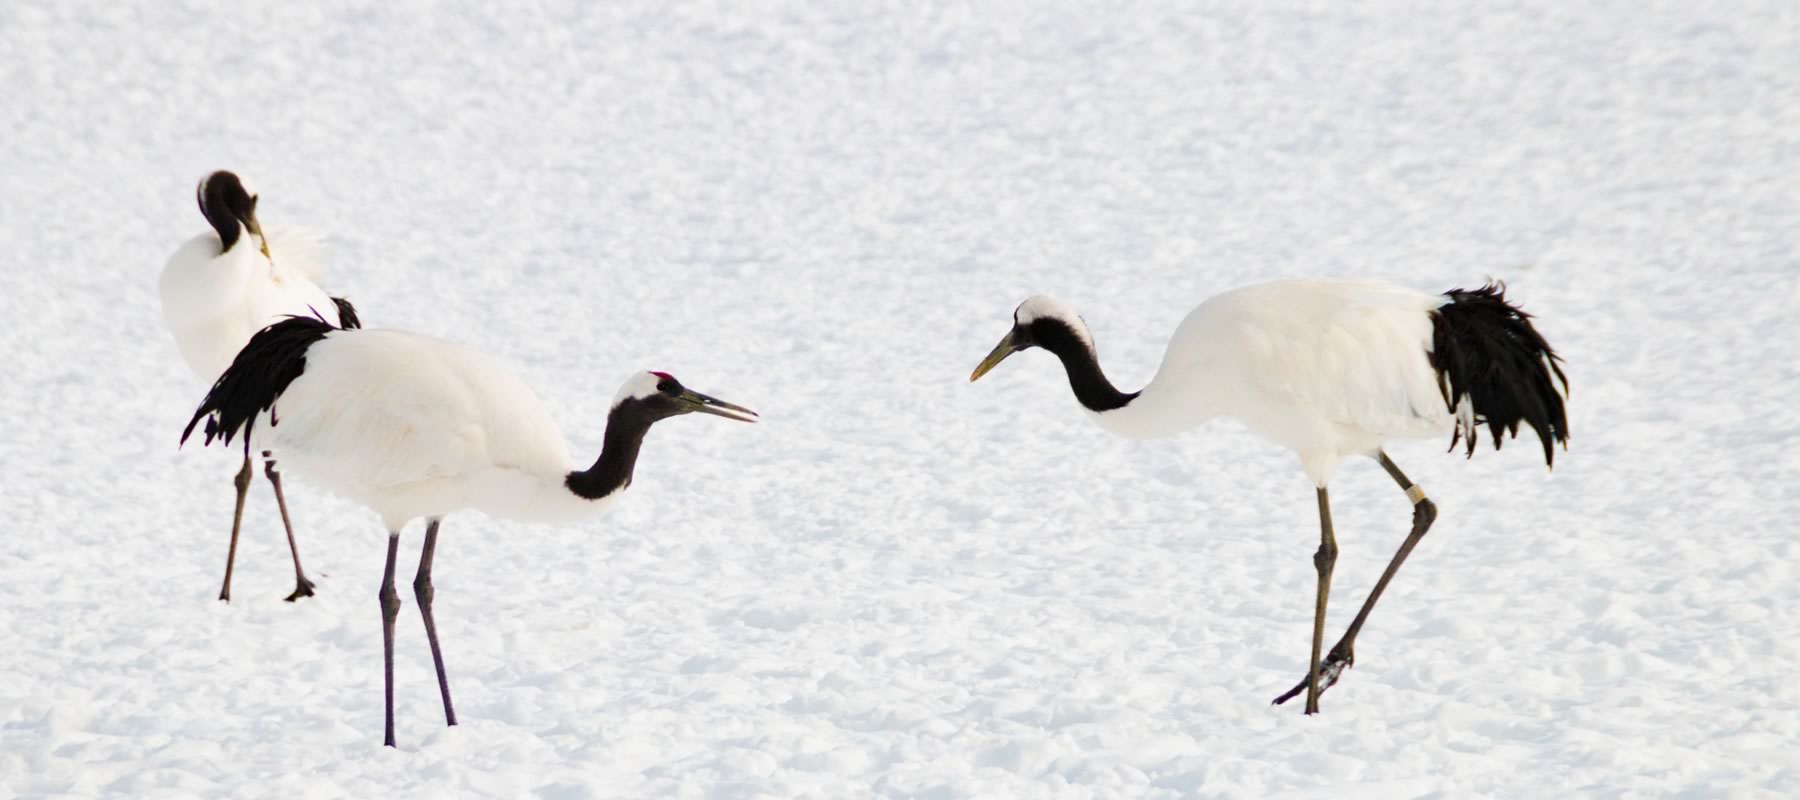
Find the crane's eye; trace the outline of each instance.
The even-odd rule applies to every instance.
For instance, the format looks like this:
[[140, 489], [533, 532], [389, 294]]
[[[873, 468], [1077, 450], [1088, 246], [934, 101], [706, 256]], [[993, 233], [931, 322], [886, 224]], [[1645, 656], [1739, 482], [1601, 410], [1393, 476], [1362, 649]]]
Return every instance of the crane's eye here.
[[673, 381], [667, 380], [663, 380], [658, 383], [657, 387], [658, 391], [667, 394], [674, 394], [677, 390]]

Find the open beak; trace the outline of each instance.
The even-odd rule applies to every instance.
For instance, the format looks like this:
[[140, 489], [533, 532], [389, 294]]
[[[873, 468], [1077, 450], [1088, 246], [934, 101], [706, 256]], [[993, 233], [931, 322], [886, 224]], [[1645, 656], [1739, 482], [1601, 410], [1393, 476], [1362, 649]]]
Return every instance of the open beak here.
[[754, 422], [758, 421], [758, 415], [750, 409], [689, 390], [684, 390], [678, 398], [690, 411], [715, 415], [739, 421]]
[[249, 218], [246, 225], [250, 233], [256, 237], [260, 251], [265, 258], [272, 261], [266, 238], [261, 230], [259, 222], [253, 214]]
[[970, 381], [974, 382], [991, 370], [1010, 355], [1018, 350], [1014, 342], [1013, 332], [1009, 331], [1007, 335], [998, 343], [975, 369], [970, 376]]

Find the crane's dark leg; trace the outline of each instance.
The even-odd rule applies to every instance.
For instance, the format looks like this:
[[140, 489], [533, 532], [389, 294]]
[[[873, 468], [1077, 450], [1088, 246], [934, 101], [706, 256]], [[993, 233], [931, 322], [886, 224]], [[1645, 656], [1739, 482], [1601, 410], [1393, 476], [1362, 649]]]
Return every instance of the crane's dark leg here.
[[1434, 522], [1437, 515], [1436, 505], [1425, 496], [1422, 489], [1407, 478], [1385, 453], [1378, 453], [1378, 461], [1414, 503], [1413, 514], [1413, 524], [1408, 536], [1399, 548], [1344, 635], [1333, 651], [1343, 650], [1346, 663], [1351, 661], [1353, 643], [1374, 606], [1400, 567]]
[[[1410, 480], [1385, 453], [1378, 453], [1378, 461], [1414, 503], [1412, 528], [1343, 636], [1334, 646], [1319, 669], [1326, 677], [1326, 682], [1318, 688], [1321, 693], [1335, 683], [1343, 671], [1354, 664], [1354, 642], [1376, 603], [1404, 561], [1427, 532], [1437, 516], [1437, 508], [1424, 494], [1423, 490]], [[1304, 682], [1275, 701], [1280, 703], [1295, 696]]]
[[1320, 665], [1320, 660], [1331, 578], [1337, 554], [1337, 549], [1331, 519], [1328, 494], [1326, 488], [1320, 487], [1316, 490], [1321, 529], [1321, 544], [1314, 556], [1314, 562], [1318, 577], [1314, 625], [1308, 678], [1298, 687], [1274, 702], [1280, 704], [1298, 692], [1299, 688], [1305, 688], [1307, 692], [1305, 714], [1319, 713], [1318, 696], [1322, 691]]
[[447, 680], [447, 676], [439, 644], [432, 608], [434, 590], [430, 577], [440, 520], [432, 519], [428, 524], [417, 573], [413, 585], [415, 595], [425, 627], [439, 683], [447, 725], [452, 726], [457, 724]]
[[284, 599], [288, 602], [293, 602], [300, 598], [313, 596], [314, 584], [305, 576], [297, 549], [297, 545], [282, 489], [280, 476], [270, 451], [265, 450], [261, 453], [265, 461], [265, 474], [273, 488], [290, 547], [296, 573], [296, 590]]
[[399, 537], [399, 531], [391, 531], [389, 539], [384, 577], [379, 596], [383, 620], [383, 642], [385, 699], [385, 746], [396, 747], [394, 731], [394, 631], [400, 605], [394, 582], [394, 575]]
[[244, 509], [249, 485], [253, 475], [249, 456], [247, 451], [242, 466], [233, 481], [236, 491], [236, 499], [226, 568], [221, 591], [218, 600], [229, 603], [231, 582]]

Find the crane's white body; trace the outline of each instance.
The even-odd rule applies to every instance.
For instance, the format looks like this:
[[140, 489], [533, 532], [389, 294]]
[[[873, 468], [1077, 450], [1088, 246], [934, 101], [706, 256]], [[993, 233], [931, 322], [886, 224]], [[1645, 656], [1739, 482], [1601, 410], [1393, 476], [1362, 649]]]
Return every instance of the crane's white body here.
[[[1059, 357], [1076, 399], [1103, 429], [1128, 437], [1158, 437], [1180, 433], [1221, 415], [1238, 419], [1253, 432], [1294, 452], [1316, 486], [1321, 543], [1312, 560], [1318, 577], [1308, 676], [1274, 701], [1277, 705], [1306, 692], [1305, 713], [1319, 713], [1319, 695], [1355, 662], [1354, 641], [1387, 584], [1436, 519], [1436, 505], [1381, 450], [1386, 440], [1450, 435], [1464, 438], [1472, 455], [1479, 421], [1488, 428], [1496, 448], [1523, 425], [1537, 432], [1549, 467], [1557, 443], [1567, 442], [1566, 383], [1556, 353], [1530, 323], [1531, 316], [1506, 300], [1501, 284], [1434, 294], [1371, 281], [1289, 280], [1227, 290], [1199, 304], [1176, 328], [1155, 378], [1139, 393], [1122, 392], [1105, 377], [1086, 324], [1071, 309], [1048, 297], [1030, 297], [1015, 310], [1013, 327], [975, 368], [969, 379], [978, 380], [1013, 353], [1040, 347]], [[1322, 643], [1336, 549], [1327, 486], [1339, 462], [1350, 454], [1375, 457], [1413, 503], [1413, 527], [1337, 645], [1327, 653]]]
[[340, 323], [337, 307], [317, 283], [323, 278], [322, 237], [298, 226], [263, 226], [271, 258], [264, 258], [253, 236], [244, 229], [232, 250], [221, 253], [221, 241], [217, 233], [210, 230], [189, 240], [170, 257], [161, 275], [159, 286], [164, 317], [185, 362], [197, 377], [210, 384], [224, 371], [253, 334], [288, 315], [318, 315], [335, 325]]
[[[415, 518], [434, 518], [471, 507], [497, 517], [533, 522], [568, 522], [600, 512], [621, 492], [590, 501], [570, 492], [564, 482], [575, 467], [561, 432], [534, 391], [507, 366], [473, 348], [405, 331], [379, 330], [335, 330], [306, 350], [304, 370], [275, 401], [273, 426], [265, 413], [255, 427], [257, 446], [271, 446], [282, 455], [282, 464], [309, 482], [374, 509], [391, 532]], [[654, 391], [654, 378], [648, 388], [629, 382], [621, 393]]]
[[1252, 285], [1212, 296], [1189, 313], [1173, 335], [1156, 376], [1132, 403], [1114, 410], [1088, 413], [1106, 430], [1126, 437], [1159, 437], [1191, 429], [1218, 415], [1238, 419], [1253, 432], [1296, 453], [1314, 484], [1325, 487], [1343, 456], [1375, 454], [1386, 439], [1443, 437], [1452, 431], [1456, 418], [1448, 409], [1429, 358], [1434, 330], [1429, 313], [1449, 301], [1445, 296], [1373, 281], [1291, 280]]

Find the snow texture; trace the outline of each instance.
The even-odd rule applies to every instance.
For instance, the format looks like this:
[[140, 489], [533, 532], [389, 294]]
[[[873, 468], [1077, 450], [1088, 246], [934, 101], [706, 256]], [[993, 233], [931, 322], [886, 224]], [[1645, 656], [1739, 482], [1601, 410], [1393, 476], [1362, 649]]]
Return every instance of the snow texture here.
[[[1310, 797], [1800, 797], [1800, 536], [1800, 322], [1800, 4], [1769, 2], [978, 3], [800, 2], [266, 3], [13, 0], [0, 5], [0, 467], [0, 797]], [[604, 518], [562, 529], [452, 516], [436, 556], [436, 611], [462, 725], [446, 730], [411, 596], [398, 633], [398, 751], [382, 748], [378, 587], [385, 538], [374, 515], [294, 481], [288, 494], [318, 597], [286, 605], [292, 576], [267, 484], [253, 487], [231, 606], [216, 602], [232, 499], [232, 454], [174, 445], [201, 392], [158, 319], [156, 271], [204, 222], [192, 202], [195, 181], [222, 166], [255, 176], [266, 221], [314, 224], [334, 236], [330, 281], [370, 322], [469, 342], [513, 363], [559, 419], [577, 456], [597, 453], [609, 397], [633, 370], [658, 369], [765, 414], [761, 426], [669, 423], [652, 432], [631, 493]], [[1528, 442], [1466, 460], [1437, 442], [1402, 443], [1390, 452], [1439, 502], [1442, 516], [1384, 598], [1319, 717], [1268, 704], [1306, 669], [1316, 530], [1311, 488], [1291, 455], [1223, 421], [1173, 441], [1125, 442], [1084, 420], [1051, 358], [1027, 352], [973, 386], [965, 379], [1027, 296], [1049, 292], [1081, 310], [1117, 383], [1141, 386], [1181, 316], [1208, 294], [1262, 279], [1313, 275], [1388, 279], [1434, 292], [1502, 277], [1569, 363], [1573, 444], [1549, 474]], [[1340, 547], [1329, 635], [1335, 639], [1407, 530], [1407, 503], [1375, 465], [1357, 461], [1332, 483]], [[410, 576], [421, 535], [403, 537], [402, 580]]]

